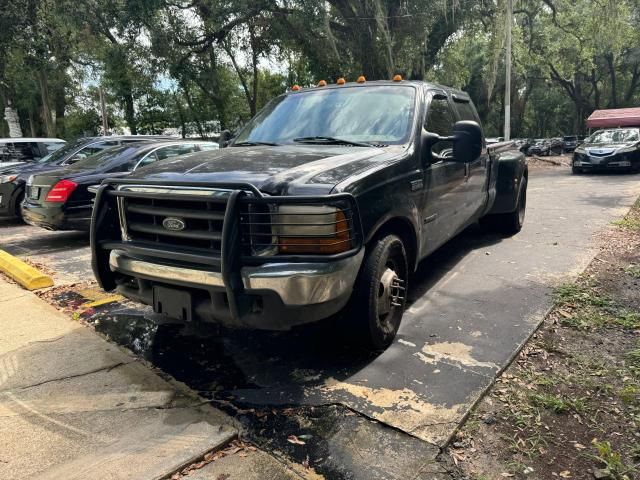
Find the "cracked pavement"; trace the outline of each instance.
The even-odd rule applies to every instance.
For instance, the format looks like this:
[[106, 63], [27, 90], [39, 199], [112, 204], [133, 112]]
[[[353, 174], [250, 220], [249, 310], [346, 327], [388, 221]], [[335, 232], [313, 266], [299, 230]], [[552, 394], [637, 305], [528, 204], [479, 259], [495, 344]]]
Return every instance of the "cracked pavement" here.
[[166, 476], [234, 438], [236, 431], [233, 420], [222, 413], [209, 407], [185, 388], [161, 378], [142, 362], [78, 323], [71, 320], [32, 294], [26, 294], [18, 287], [0, 279], [0, 299], [4, 301], [0, 324], [0, 479], [40, 478], [45, 479], [123, 478], [144, 480]]
[[[564, 167], [531, 172], [526, 226], [519, 235], [507, 239], [470, 228], [423, 263], [411, 282], [410, 303], [396, 342], [384, 353], [374, 356], [343, 346], [336, 337], [336, 324], [281, 333], [259, 332], [232, 332], [213, 328], [205, 335], [157, 325], [147, 309], [129, 303], [106, 305], [89, 320], [99, 332], [145, 358], [164, 372], [230, 410], [283, 408], [316, 409], [316, 421], [323, 426], [314, 430], [303, 419], [291, 426], [291, 433], [313, 431], [314, 438], [303, 447], [287, 445], [281, 416], [271, 427], [280, 440], [267, 439], [265, 449], [302, 462], [308, 452], [320, 472], [331, 478], [449, 478], [435, 458], [479, 399], [534, 332], [550, 306], [552, 287], [579, 274], [596, 254], [593, 237], [612, 220], [624, 214], [640, 192], [637, 176], [621, 175], [572, 176]], [[7, 250], [49, 266], [61, 284], [91, 279], [86, 244], [81, 235], [44, 232], [27, 241], [26, 227], [10, 226], [4, 229]], [[78, 374], [78, 378], [63, 378], [55, 382], [78, 386], [86, 377], [118, 375], [122, 382], [135, 377], [136, 361], [107, 372], [102, 368], [111, 353], [104, 351], [80, 366], [70, 357], [57, 363], [67, 376]], [[75, 340], [69, 332], [53, 332], [41, 339], [37, 320], [28, 333], [10, 332], [0, 339], [0, 426], [5, 419], [4, 402], [16, 411], [15, 398], [4, 399], [4, 362], [11, 367], [12, 360], [2, 352], [2, 342], [16, 343], [16, 335], [29, 337], [30, 347], [22, 337], [13, 350], [35, 348], [37, 342], [63, 336], [46, 348]], [[168, 396], [159, 388], [137, 393], [134, 403], [119, 394], [91, 405], [95, 412], [117, 408], [128, 414], [145, 408], [133, 405], [180, 405], [180, 397]], [[259, 418], [245, 416], [242, 420], [250, 438], [261, 438]], [[40, 403], [37, 408], [51, 416], [65, 413], [71, 407], [58, 400], [56, 410]], [[22, 386], [41, 381], [37, 371], [22, 379]], [[90, 393], [77, 391], [79, 402], [86, 404]], [[40, 246], [52, 234], [52, 247]], [[330, 414], [330, 409], [342, 406], [342, 414]], [[265, 469], [276, 465], [266, 459]], [[258, 453], [256, 463], [265, 459]]]

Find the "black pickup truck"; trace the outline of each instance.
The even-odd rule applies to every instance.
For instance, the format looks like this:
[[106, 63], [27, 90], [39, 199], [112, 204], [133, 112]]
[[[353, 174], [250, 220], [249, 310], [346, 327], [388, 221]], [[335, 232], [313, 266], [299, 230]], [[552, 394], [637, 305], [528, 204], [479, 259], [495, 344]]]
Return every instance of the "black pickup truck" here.
[[105, 180], [97, 192], [91, 227], [92, 267], [102, 288], [153, 306], [155, 311], [182, 322], [217, 322], [228, 326], [278, 330], [320, 320], [343, 311], [344, 324], [368, 347], [379, 350], [391, 344], [403, 315], [409, 278], [421, 260], [472, 223], [480, 220], [507, 234], [517, 234], [524, 220], [528, 171], [524, 155], [507, 142], [487, 148], [475, 109], [467, 93], [428, 83], [401, 80], [349, 83], [303, 89], [296, 88], [272, 101], [247, 124], [225, 149], [194, 153], [141, 169], [124, 179]]

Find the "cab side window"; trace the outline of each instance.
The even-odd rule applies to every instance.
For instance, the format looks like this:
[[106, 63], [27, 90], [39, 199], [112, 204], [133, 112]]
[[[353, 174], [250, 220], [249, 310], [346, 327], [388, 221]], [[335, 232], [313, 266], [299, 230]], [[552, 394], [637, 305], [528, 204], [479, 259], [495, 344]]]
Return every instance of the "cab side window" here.
[[478, 122], [479, 120], [472, 105], [469, 101], [456, 101], [455, 104], [456, 109], [459, 115], [461, 120]]
[[[441, 136], [451, 136], [455, 120], [453, 112], [447, 98], [438, 96], [434, 96], [431, 101], [427, 113], [424, 128], [429, 132], [437, 134]], [[448, 158], [452, 157], [452, 142], [448, 141], [442, 141], [435, 143], [432, 147], [432, 153], [440, 157]], [[434, 158], [435, 162], [439, 159]]]

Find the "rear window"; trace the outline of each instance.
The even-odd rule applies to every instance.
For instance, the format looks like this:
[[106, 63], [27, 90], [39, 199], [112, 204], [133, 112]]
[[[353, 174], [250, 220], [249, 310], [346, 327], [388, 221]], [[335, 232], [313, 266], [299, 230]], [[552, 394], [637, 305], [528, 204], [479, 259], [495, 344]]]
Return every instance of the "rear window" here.
[[562, 140], [567, 141], [575, 141], [577, 140], [577, 136], [566, 136], [562, 138], [564, 139]]

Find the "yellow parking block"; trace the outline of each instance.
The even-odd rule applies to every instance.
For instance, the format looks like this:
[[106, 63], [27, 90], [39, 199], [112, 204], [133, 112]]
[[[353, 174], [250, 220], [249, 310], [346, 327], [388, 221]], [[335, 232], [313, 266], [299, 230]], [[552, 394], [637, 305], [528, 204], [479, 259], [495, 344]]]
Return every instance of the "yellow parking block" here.
[[97, 300], [81, 305], [81, 308], [93, 308], [104, 305], [109, 303], [118, 302], [125, 298], [120, 295], [110, 295], [112, 296], [107, 296], [101, 299]]
[[46, 275], [30, 265], [3, 250], [0, 250], [0, 271], [4, 273], [28, 290], [34, 290], [53, 286], [53, 281], [51, 277]]

